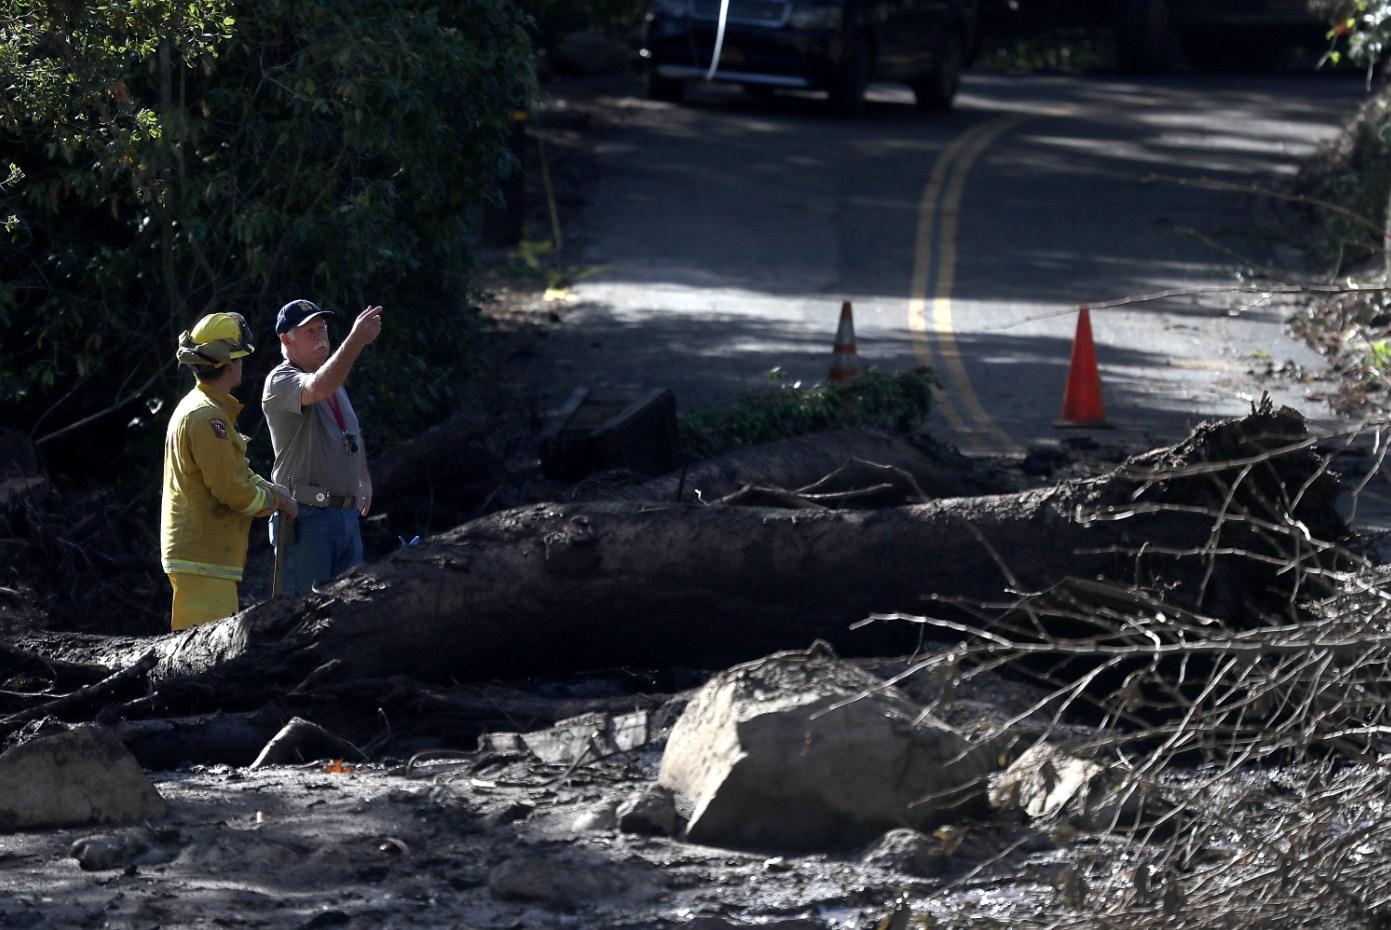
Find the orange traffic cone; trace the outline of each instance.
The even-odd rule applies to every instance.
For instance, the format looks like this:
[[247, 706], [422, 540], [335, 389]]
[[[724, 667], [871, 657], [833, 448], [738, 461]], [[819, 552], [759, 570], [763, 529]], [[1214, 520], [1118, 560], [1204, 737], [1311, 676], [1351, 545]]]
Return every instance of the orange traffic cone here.
[[833, 359], [828, 380], [838, 383], [846, 383], [859, 375], [859, 365], [855, 341], [851, 301], [843, 301], [833, 351]]
[[1060, 427], [1107, 427], [1093, 340], [1088, 307], [1081, 304], [1071, 357], [1070, 368], [1064, 395], [1061, 416], [1056, 425]]

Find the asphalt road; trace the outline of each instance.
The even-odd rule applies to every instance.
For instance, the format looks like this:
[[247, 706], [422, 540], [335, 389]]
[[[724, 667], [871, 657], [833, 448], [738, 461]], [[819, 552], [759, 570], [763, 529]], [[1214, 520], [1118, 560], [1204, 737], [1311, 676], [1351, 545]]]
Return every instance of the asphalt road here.
[[[1248, 194], [1196, 187], [1156, 178], [1266, 185], [1288, 174], [1354, 110], [1364, 91], [1358, 81], [1317, 76], [1174, 76], [1144, 80], [982, 74], [969, 75], [953, 113], [920, 114], [904, 89], [874, 86], [866, 116], [851, 121], [834, 117], [811, 95], [756, 100], [731, 87], [700, 87], [684, 107], [618, 98], [622, 127], [603, 138], [598, 179], [585, 205], [580, 264], [588, 274], [572, 288], [573, 307], [558, 334], [557, 384], [671, 385], [683, 410], [714, 403], [758, 382], [775, 366], [804, 381], [825, 379], [842, 299], [852, 301], [860, 359], [891, 371], [930, 363], [946, 385], [933, 425], [966, 451], [1010, 455], [1072, 434], [1057, 427], [1079, 306], [1169, 291], [1233, 286], [1241, 268], [1298, 261], [1296, 250], [1271, 234], [1269, 210]], [[1091, 312], [1110, 441], [1138, 447], [1176, 440], [1201, 418], [1243, 413], [1263, 389], [1300, 408], [1321, 428], [1335, 426], [1327, 409], [1307, 398], [1308, 386], [1288, 379], [1262, 380], [1253, 372], [1288, 361], [1316, 371], [1320, 360], [1284, 331], [1285, 306], [1257, 294], [1186, 294]]]

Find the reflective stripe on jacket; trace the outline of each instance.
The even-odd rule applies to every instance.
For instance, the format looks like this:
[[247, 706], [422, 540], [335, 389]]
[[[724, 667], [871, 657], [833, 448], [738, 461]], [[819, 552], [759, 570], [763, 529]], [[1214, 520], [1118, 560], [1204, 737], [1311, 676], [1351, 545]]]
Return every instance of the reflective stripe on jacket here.
[[236, 416], [244, 406], [231, 396], [200, 383], [182, 399], [171, 416], [166, 435], [161, 520], [162, 565], [166, 573], [185, 573], [238, 581], [242, 579], [252, 518], [270, 514], [276, 501], [265, 480], [253, 473], [246, 460], [246, 437], [236, 431]]

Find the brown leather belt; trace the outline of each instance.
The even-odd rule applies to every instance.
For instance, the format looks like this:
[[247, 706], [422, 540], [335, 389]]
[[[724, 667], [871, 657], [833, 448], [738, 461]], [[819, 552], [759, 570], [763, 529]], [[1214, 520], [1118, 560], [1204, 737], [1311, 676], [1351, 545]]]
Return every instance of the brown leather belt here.
[[355, 501], [355, 497], [351, 495], [338, 495], [321, 493], [315, 495], [312, 500], [300, 502], [313, 507], [325, 508], [330, 507], [344, 509], [352, 507]]

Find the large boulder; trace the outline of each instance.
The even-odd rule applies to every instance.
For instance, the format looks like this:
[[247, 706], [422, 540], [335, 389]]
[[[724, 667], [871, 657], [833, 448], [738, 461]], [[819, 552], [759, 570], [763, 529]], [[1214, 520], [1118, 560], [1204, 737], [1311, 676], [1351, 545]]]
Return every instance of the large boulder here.
[[163, 818], [168, 807], [130, 753], [106, 728], [82, 726], [54, 735], [40, 737], [0, 754], [0, 832], [56, 827], [125, 823]]
[[992, 767], [988, 752], [983, 752], [874, 676], [839, 661], [823, 647], [801, 652], [783, 652], [717, 674], [693, 699], [673, 729], [662, 760], [658, 783], [690, 799], [694, 808], [685, 837], [694, 842], [742, 848], [839, 849], [854, 847], [897, 827], [923, 829], [984, 800], [984, 779]]

